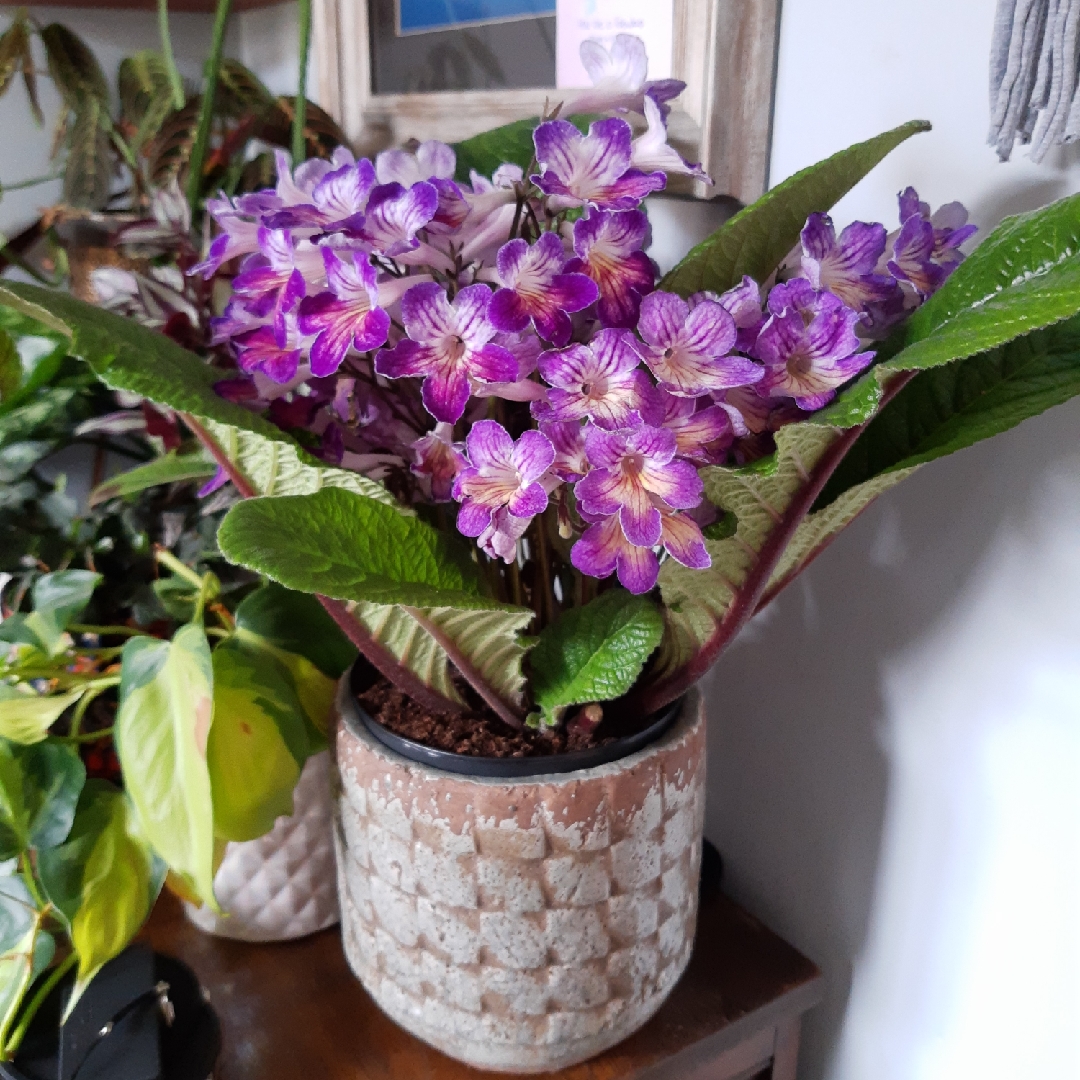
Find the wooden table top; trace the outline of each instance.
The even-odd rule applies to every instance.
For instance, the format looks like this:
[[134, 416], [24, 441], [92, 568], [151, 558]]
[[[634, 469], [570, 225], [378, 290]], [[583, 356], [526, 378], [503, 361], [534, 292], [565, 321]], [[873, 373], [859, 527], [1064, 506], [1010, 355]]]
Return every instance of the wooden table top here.
[[[264, 945], [243, 943], [208, 936], [188, 923], [174, 897], [163, 894], [142, 936], [158, 951], [181, 958], [192, 967], [209, 993], [223, 1025], [224, 1046], [214, 1080], [296, 1080], [297, 1076], [327, 1080], [477, 1080], [492, 1076], [453, 1061], [400, 1029], [380, 1012], [347, 967], [336, 928], [297, 941]], [[561, 1080], [628, 1080], [693, 1047], [699, 1061], [703, 1050], [719, 1053], [782, 1016], [796, 1016], [821, 999], [821, 977], [816, 966], [729, 899], [718, 892], [702, 903], [697, 940], [689, 968], [659, 1013], [636, 1035], [591, 1061], [547, 1076]]]

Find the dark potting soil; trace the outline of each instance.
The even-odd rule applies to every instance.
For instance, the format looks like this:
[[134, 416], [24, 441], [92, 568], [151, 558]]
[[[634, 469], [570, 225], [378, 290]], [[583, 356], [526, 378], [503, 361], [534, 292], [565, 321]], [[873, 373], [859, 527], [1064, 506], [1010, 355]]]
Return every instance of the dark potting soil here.
[[414, 702], [387, 680], [381, 678], [357, 697], [371, 717], [395, 734], [431, 748], [475, 757], [512, 758], [552, 755], [607, 745], [618, 737], [617, 733], [605, 731], [606, 722], [588, 732], [559, 730], [550, 734], [526, 729], [518, 732], [486, 707], [473, 707], [456, 716], [434, 716]]

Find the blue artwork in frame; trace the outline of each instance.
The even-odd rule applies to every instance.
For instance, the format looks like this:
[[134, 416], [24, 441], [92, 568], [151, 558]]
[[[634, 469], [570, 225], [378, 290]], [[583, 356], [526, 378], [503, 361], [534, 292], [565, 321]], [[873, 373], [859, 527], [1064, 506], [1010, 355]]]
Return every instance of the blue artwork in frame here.
[[553, 16], [556, 12], [556, 0], [396, 0], [397, 14], [397, 31], [400, 36], [444, 30], [465, 26]]

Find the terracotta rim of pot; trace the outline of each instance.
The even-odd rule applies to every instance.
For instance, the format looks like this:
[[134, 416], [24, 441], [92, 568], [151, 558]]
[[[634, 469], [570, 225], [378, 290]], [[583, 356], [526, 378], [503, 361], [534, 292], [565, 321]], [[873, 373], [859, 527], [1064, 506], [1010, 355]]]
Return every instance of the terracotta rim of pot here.
[[362, 728], [380, 743], [408, 760], [459, 775], [505, 779], [521, 779], [582, 771], [621, 760], [647, 747], [665, 735], [678, 720], [685, 698], [681, 698], [661, 710], [643, 730], [601, 746], [542, 756], [518, 758], [509, 757], [499, 758], [460, 754], [431, 747], [394, 733], [372, 717], [359, 702], [358, 695], [363, 692], [373, 669], [360, 657], [349, 673], [346, 693], [341, 696], [343, 721], [355, 735]]

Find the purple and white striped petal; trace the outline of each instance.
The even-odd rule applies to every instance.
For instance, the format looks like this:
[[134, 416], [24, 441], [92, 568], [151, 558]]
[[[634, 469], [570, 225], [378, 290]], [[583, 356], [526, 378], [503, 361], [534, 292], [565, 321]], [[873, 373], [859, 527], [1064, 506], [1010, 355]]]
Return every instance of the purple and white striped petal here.
[[296, 374], [301, 354], [301, 349], [280, 345], [272, 327], [261, 327], [244, 335], [236, 341], [237, 363], [241, 370], [248, 374], [260, 372], [276, 383], [282, 384], [290, 382]]
[[712, 181], [701, 165], [688, 163], [669, 143], [665, 119], [659, 104], [648, 94], [643, 99], [644, 114], [647, 122], [647, 131], [631, 142], [631, 166], [646, 172], [659, 170], [667, 174], [678, 174], [689, 175], [710, 185]]
[[559, 478], [567, 482], [576, 482], [587, 474], [591, 466], [586, 452], [585, 441], [585, 428], [580, 421], [541, 423], [540, 429], [549, 439], [555, 450], [555, 457], [552, 464], [552, 469]]
[[619, 213], [594, 212], [574, 223], [574, 248], [578, 258], [567, 265], [567, 271], [579, 271], [589, 276], [597, 285], [600, 294], [596, 310], [604, 327], [630, 328], [636, 323], [642, 296], [652, 291], [655, 279], [654, 266], [643, 250], [649, 235], [648, 219], [642, 211], [632, 210]]
[[639, 547], [630, 543], [626, 538], [617, 516], [611, 516], [589, 527], [571, 550], [571, 563], [590, 577], [604, 578], [617, 571], [619, 582], [632, 593], [641, 594], [648, 592], [655, 586], [659, 569], [659, 563], [654, 553], [647, 547]]
[[662, 525], [661, 542], [671, 557], [683, 565], [693, 569], [705, 569], [711, 566], [711, 559], [704, 542], [704, 538], [698, 525], [686, 513], [662, 513]]
[[408, 189], [397, 183], [382, 185], [372, 190], [362, 222], [353, 232], [358, 238], [372, 245], [375, 250], [389, 258], [417, 248], [416, 233], [431, 221], [438, 209], [439, 195], [435, 187], [428, 182], [418, 182]]
[[865, 311], [872, 305], [886, 303], [898, 288], [893, 277], [876, 273], [876, 268], [885, 250], [886, 232], [884, 225], [858, 222], [848, 225], [838, 238], [831, 219], [827, 214], [816, 213], [809, 216], [801, 235], [803, 273], [815, 289], [830, 291], [855, 310]]
[[416, 183], [433, 179], [452, 179], [456, 168], [456, 154], [450, 146], [436, 140], [429, 140], [420, 144], [415, 153], [400, 149], [393, 149], [381, 152], [376, 159], [375, 169], [379, 184], [397, 183], [405, 187], [410, 187]]

